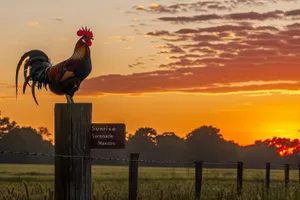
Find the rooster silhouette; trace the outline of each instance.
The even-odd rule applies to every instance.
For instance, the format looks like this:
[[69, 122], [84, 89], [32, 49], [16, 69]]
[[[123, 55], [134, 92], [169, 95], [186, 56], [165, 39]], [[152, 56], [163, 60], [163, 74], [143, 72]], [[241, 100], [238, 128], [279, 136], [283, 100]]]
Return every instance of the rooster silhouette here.
[[18, 63], [16, 71], [16, 99], [18, 94], [18, 77], [21, 66], [24, 60], [28, 58], [24, 64], [24, 73], [23, 94], [25, 94], [27, 84], [31, 87], [33, 97], [36, 104], [39, 105], [35, 95], [35, 87], [39, 89], [45, 88], [47, 90], [48, 85], [51, 92], [57, 95], [65, 95], [68, 103], [74, 103], [73, 98], [74, 95], [78, 90], [83, 80], [90, 74], [92, 69], [91, 56], [90, 46], [92, 45], [93, 35], [92, 31], [86, 27], [84, 29], [83, 27], [77, 31], [77, 35], [80, 37], [75, 46], [73, 53], [71, 57], [55, 65], [52, 65], [47, 54], [40, 50], [32, 50], [27, 52], [23, 54]]

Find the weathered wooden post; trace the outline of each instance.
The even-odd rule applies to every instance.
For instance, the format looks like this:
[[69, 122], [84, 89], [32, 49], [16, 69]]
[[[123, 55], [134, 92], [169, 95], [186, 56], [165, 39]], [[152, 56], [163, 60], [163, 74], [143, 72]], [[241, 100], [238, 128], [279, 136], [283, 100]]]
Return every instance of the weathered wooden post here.
[[200, 200], [201, 195], [202, 183], [203, 166], [203, 162], [201, 161], [196, 161], [195, 164], [195, 198], [196, 200]]
[[285, 164], [284, 167], [284, 175], [285, 187], [287, 188], [288, 187], [289, 179], [289, 175], [290, 165], [289, 164]]
[[270, 170], [271, 166], [270, 163], [266, 163], [266, 172], [265, 176], [266, 176], [265, 180], [267, 192], [269, 191], [270, 185]]
[[60, 155], [75, 156], [69, 158], [59, 157], [55, 157], [55, 200], [91, 200], [92, 195], [91, 192], [91, 160], [85, 158], [91, 156], [91, 134], [92, 112], [92, 103], [77, 103], [71, 104], [57, 103], [55, 106], [55, 154]]
[[130, 154], [129, 169], [129, 183], [128, 200], [137, 200], [138, 180], [138, 162], [139, 164], [138, 158], [139, 160], [139, 154], [137, 153], [132, 153]]
[[240, 195], [242, 194], [243, 180], [243, 162], [238, 162], [237, 165], [237, 194]]

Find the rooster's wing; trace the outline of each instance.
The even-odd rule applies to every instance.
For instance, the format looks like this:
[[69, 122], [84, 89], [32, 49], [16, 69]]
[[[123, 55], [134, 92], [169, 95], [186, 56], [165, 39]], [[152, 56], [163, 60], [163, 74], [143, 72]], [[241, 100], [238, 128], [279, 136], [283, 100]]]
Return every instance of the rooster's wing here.
[[47, 75], [49, 82], [56, 83], [62, 82], [66, 80], [75, 76], [75, 70], [79, 64], [79, 62], [75, 60], [69, 59], [48, 68], [46, 74], [47, 72]]

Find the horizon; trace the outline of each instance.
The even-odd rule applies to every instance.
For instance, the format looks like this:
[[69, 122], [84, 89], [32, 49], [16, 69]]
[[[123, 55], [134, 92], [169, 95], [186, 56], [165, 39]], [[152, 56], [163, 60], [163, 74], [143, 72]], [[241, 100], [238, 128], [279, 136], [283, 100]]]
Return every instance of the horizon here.
[[[1, 114], [17, 121], [20, 126], [47, 127], [53, 133], [54, 104], [66, 101], [64, 96], [56, 96], [48, 91], [35, 90], [40, 105], [36, 106], [29, 90], [24, 95], [19, 91], [17, 102], [15, 95], [15, 72], [17, 63], [24, 52], [37, 48], [47, 53], [52, 63], [56, 64], [70, 57], [78, 38], [76, 31], [83, 25], [93, 30], [94, 38], [91, 48], [93, 69], [90, 75], [84, 82], [74, 98], [75, 102], [93, 102], [93, 122], [112, 123], [125, 123], [129, 133], [133, 133], [140, 127], [153, 127], [158, 133], [172, 132], [181, 137], [203, 125], [218, 127], [225, 140], [232, 140], [240, 145], [252, 145], [257, 140], [269, 139], [275, 137], [298, 139], [300, 114], [299, 107], [300, 94], [297, 68], [300, 63], [300, 9], [295, 10], [298, 1], [292, 0], [287, 2], [283, 0], [269, 1], [248, 0], [245, 4], [239, 1], [227, 3], [221, 0], [214, 3], [194, 3], [200, 1], [169, 1], [131, 0], [119, 3], [91, 1], [87, 3], [73, 1], [72, 9], [65, 11], [65, 7], [70, 5], [70, 1], [53, 1], [45, 3], [34, 0], [25, 3], [4, 0], [0, 20], [7, 31], [0, 32], [3, 46], [0, 51], [0, 106]], [[82, 14], [82, 8], [87, 9], [89, 14]], [[20, 74], [19, 88], [24, 81]], [[19, 13], [22, 17], [16, 18], [13, 13]]]
[[[131, 133], [125, 130], [125, 141], [129, 142], [128, 141], [140, 131], [140, 129], [152, 129], [156, 132], [155, 138], [152, 142], [157, 145], [157, 138], [166, 134], [169, 136], [173, 134], [179, 139], [184, 140], [182, 141], [187, 141], [188, 137], [191, 133], [196, 132], [200, 133], [202, 128], [212, 128], [218, 130], [217, 134], [220, 136], [219, 139], [225, 142], [231, 143], [241, 148], [254, 147], [262, 144], [267, 146], [270, 148], [274, 148], [280, 156], [300, 155], [299, 153], [300, 145], [300, 139], [287, 138], [274, 136], [272, 138], [264, 139], [258, 139], [251, 143], [244, 145], [238, 143], [233, 140], [229, 140], [225, 139], [223, 135], [218, 128], [211, 125], [200, 125], [182, 136], [177, 135], [175, 132], [164, 132], [158, 133], [154, 127], [148, 127], [142, 126], [138, 128], [138, 129]], [[41, 135], [43, 141], [48, 141], [55, 147], [54, 135], [47, 131], [49, 131], [48, 127], [39, 127], [35, 128], [29, 125], [27, 126], [21, 126], [14, 120], [6, 116], [1, 116], [1, 109], [0, 112], [0, 120], [7, 118], [8, 122], [14, 124], [12, 129], [7, 132], [8, 133], [2, 132], [5, 133], [1, 136], [0, 134], [0, 139], [14, 129], [18, 129], [29, 128], [36, 131], [38, 135], [41, 130], [45, 133]], [[5, 129], [5, 124], [3, 128]], [[50, 133], [49, 137], [48, 133]], [[126, 123], [125, 128], [126, 130]]]

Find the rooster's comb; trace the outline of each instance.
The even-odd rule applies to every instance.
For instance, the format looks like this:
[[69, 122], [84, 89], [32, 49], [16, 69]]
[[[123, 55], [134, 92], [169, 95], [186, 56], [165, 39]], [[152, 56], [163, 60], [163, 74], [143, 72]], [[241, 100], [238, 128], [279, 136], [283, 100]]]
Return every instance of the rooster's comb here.
[[84, 29], [83, 27], [77, 31], [77, 35], [80, 36], [86, 35], [87, 36], [91, 38], [93, 38], [93, 34], [91, 30], [86, 27]]

